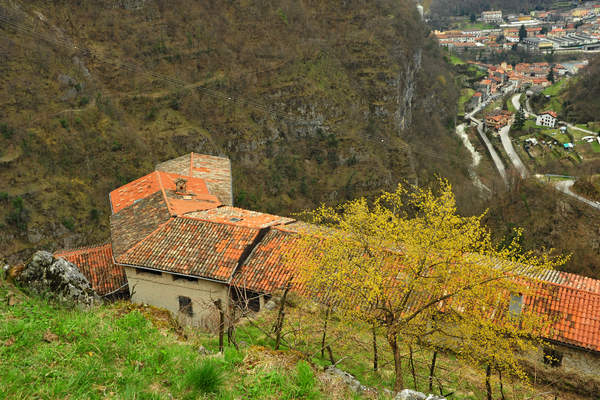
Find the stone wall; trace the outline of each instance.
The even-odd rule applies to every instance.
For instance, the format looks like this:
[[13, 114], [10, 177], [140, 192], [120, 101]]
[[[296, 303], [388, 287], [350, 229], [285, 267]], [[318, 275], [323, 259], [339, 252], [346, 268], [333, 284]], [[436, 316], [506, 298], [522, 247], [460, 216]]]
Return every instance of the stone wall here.
[[600, 354], [557, 344], [551, 347], [562, 355], [562, 359], [559, 366], [552, 366], [544, 363], [544, 349], [541, 347], [523, 356], [524, 364], [532, 377], [539, 382], [551, 383], [554, 387], [579, 393], [592, 395], [600, 393]]
[[[195, 281], [189, 281], [184, 278], [165, 272], [159, 275], [140, 269], [125, 267], [132, 302], [143, 303], [164, 308], [171, 312], [181, 324], [195, 326], [214, 332], [218, 328], [219, 316], [213, 301], [220, 299], [224, 310], [228, 308], [228, 290], [225, 284], [199, 279]], [[188, 313], [180, 311], [180, 295], [191, 299], [191, 317]]]

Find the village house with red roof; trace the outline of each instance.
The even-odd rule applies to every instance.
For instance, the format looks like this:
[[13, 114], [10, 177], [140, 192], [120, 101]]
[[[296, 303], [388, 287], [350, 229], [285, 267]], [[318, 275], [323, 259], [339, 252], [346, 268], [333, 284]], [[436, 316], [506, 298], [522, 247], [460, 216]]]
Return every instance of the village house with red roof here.
[[553, 111], [544, 111], [537, 116], [536, 121], [536, 125], [541, 126], [549, 127], [550, 128], [554, 128], [556, 125], [558, 115]]
[[[227, 313], [235, 302], [243, 300], [251, 310], [258, 311], [275, 292], [290, 284], [297, 289], [293, 280], [298, 268], [294, 263], [301, 248], [298, 238], [310, 229], [309, 225], [289, 218], [234, 207], [230, 161], [225, 158], [192, 153], [157, 165], [156, 170], [113, 191], [109, 195], [112, 212], [110, 219], [111, 242], [103, 245], [59, 252], [54, 254], [76, 264], [100, 296], [129, 295], [132, 302], [143, 303], [167, 309], [182, 323], [213, 330], [218, 325], [220, 308]], [[531, 356], [538, 368], [565, 373], [587, 371], [593, 374], [600, 370], [600, 281], [562, 272], [553, 271], [531, 280], [532, 292], [518, 298], [518, 307], [526, 307], [553, 321], [551, 329], [542, 335], [556, 348], [541, 348], [537, 354]], [[507, 113], [497, 114], [500, 119], [511, 118]], [[552, 365], [548, 364], [548, 354], [553, 356]]]

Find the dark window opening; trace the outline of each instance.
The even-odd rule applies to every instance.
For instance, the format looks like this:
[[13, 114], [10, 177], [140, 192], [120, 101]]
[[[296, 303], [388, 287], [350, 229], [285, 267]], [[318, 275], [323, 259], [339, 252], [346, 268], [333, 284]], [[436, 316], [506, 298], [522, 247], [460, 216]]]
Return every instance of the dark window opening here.
[[193, 311], [191, 298], [183, 296], [179, 296], [178, 298], [179, 302], [179, 311], [189, 316], [193, 316]]
[[192, 282], [198, 282], [198, 278], [185, 276], [173, 275], [172, 276], [173, 281], [180, 280], [184, 280]]
[[232, 287], [231, 294], [231, 298], [234, 304], [238, 307], [244, 310], [250, 310], [256, 312], [260, 311], [260, 294], [252, 291], [239, 288]]
[[161, 276], [163, 272], [159, 271], [151, 270], [140, 269], [136, 269], [136, 274], [144, 274]]
[[548, 365], [552, 367], [560, 367], [562, 363], [562, 359], [563, 357], [562, 353], [554, 349], [547, 347], [546, 346], [543, 350], [544, 357], [543, 360], [544, 364]]

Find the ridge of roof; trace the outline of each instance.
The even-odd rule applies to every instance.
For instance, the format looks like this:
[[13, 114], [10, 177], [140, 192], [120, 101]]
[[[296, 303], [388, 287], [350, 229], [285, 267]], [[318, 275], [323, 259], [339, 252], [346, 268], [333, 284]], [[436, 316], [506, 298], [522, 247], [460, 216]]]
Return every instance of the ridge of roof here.
[[[157, 192], [161, 192], [170, 215], [176, 215], [192, 211], [187, 208], [194, 209], [193, 205], [195, 201], [199, 211], [200, 210], [216, 207], [222, 204], [217, 197], [209, 191], [206, 181], [202, 178], [161, 171], [156, 170], [112, 191], [109, 195], [111, 202], [111, 208], [114, 214]], [[175, 181], [178, 179], [185, 179], [188, 183], [188, 189], [191, 189], [189, 194], [190, 198], [179, 199], [172, 196], [167, 191], [175, 191]], [[178, 201], [183, 199], [185, 203]]]
[[106, 242], [92, 245], [77, 247], [70, 249], [61, 249], [54, 252], [53, 255], [56, 257], [61, 257], [64, 255], [74, 255], [80, 253], [86, 252], [90, 250], [98, 249], [107, 246], [112, 246], [111, 242], [110, 241]]
[[238, 226], [243, 226], [262, 229], [270, 227], [292, 223], [296, 221], [295, 219], [267, 213], [239, 208], [233, 206], [224, 205], [206, 210], [195, 211], [182, 215], [182, 217], [192, 218], [220, 223], [231, 224]]

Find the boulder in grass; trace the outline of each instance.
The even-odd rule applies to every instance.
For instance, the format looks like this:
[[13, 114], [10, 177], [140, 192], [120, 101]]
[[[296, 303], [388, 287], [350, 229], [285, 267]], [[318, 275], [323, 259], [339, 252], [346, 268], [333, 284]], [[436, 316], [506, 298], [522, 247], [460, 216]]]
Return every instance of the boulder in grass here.
[[31, 260], [25, 267], [17, 278], [18, 282], [37, 294], [48, 295], [62, 302], [70, 302], [90, 306], [103, 302], [98, 295], [92, 288], [88, 280], [79, 270], [76, 265], [69, 262], [61, 258], [54, 258], [51, 253], [44, 251], [38, 251], [33, 256]]

